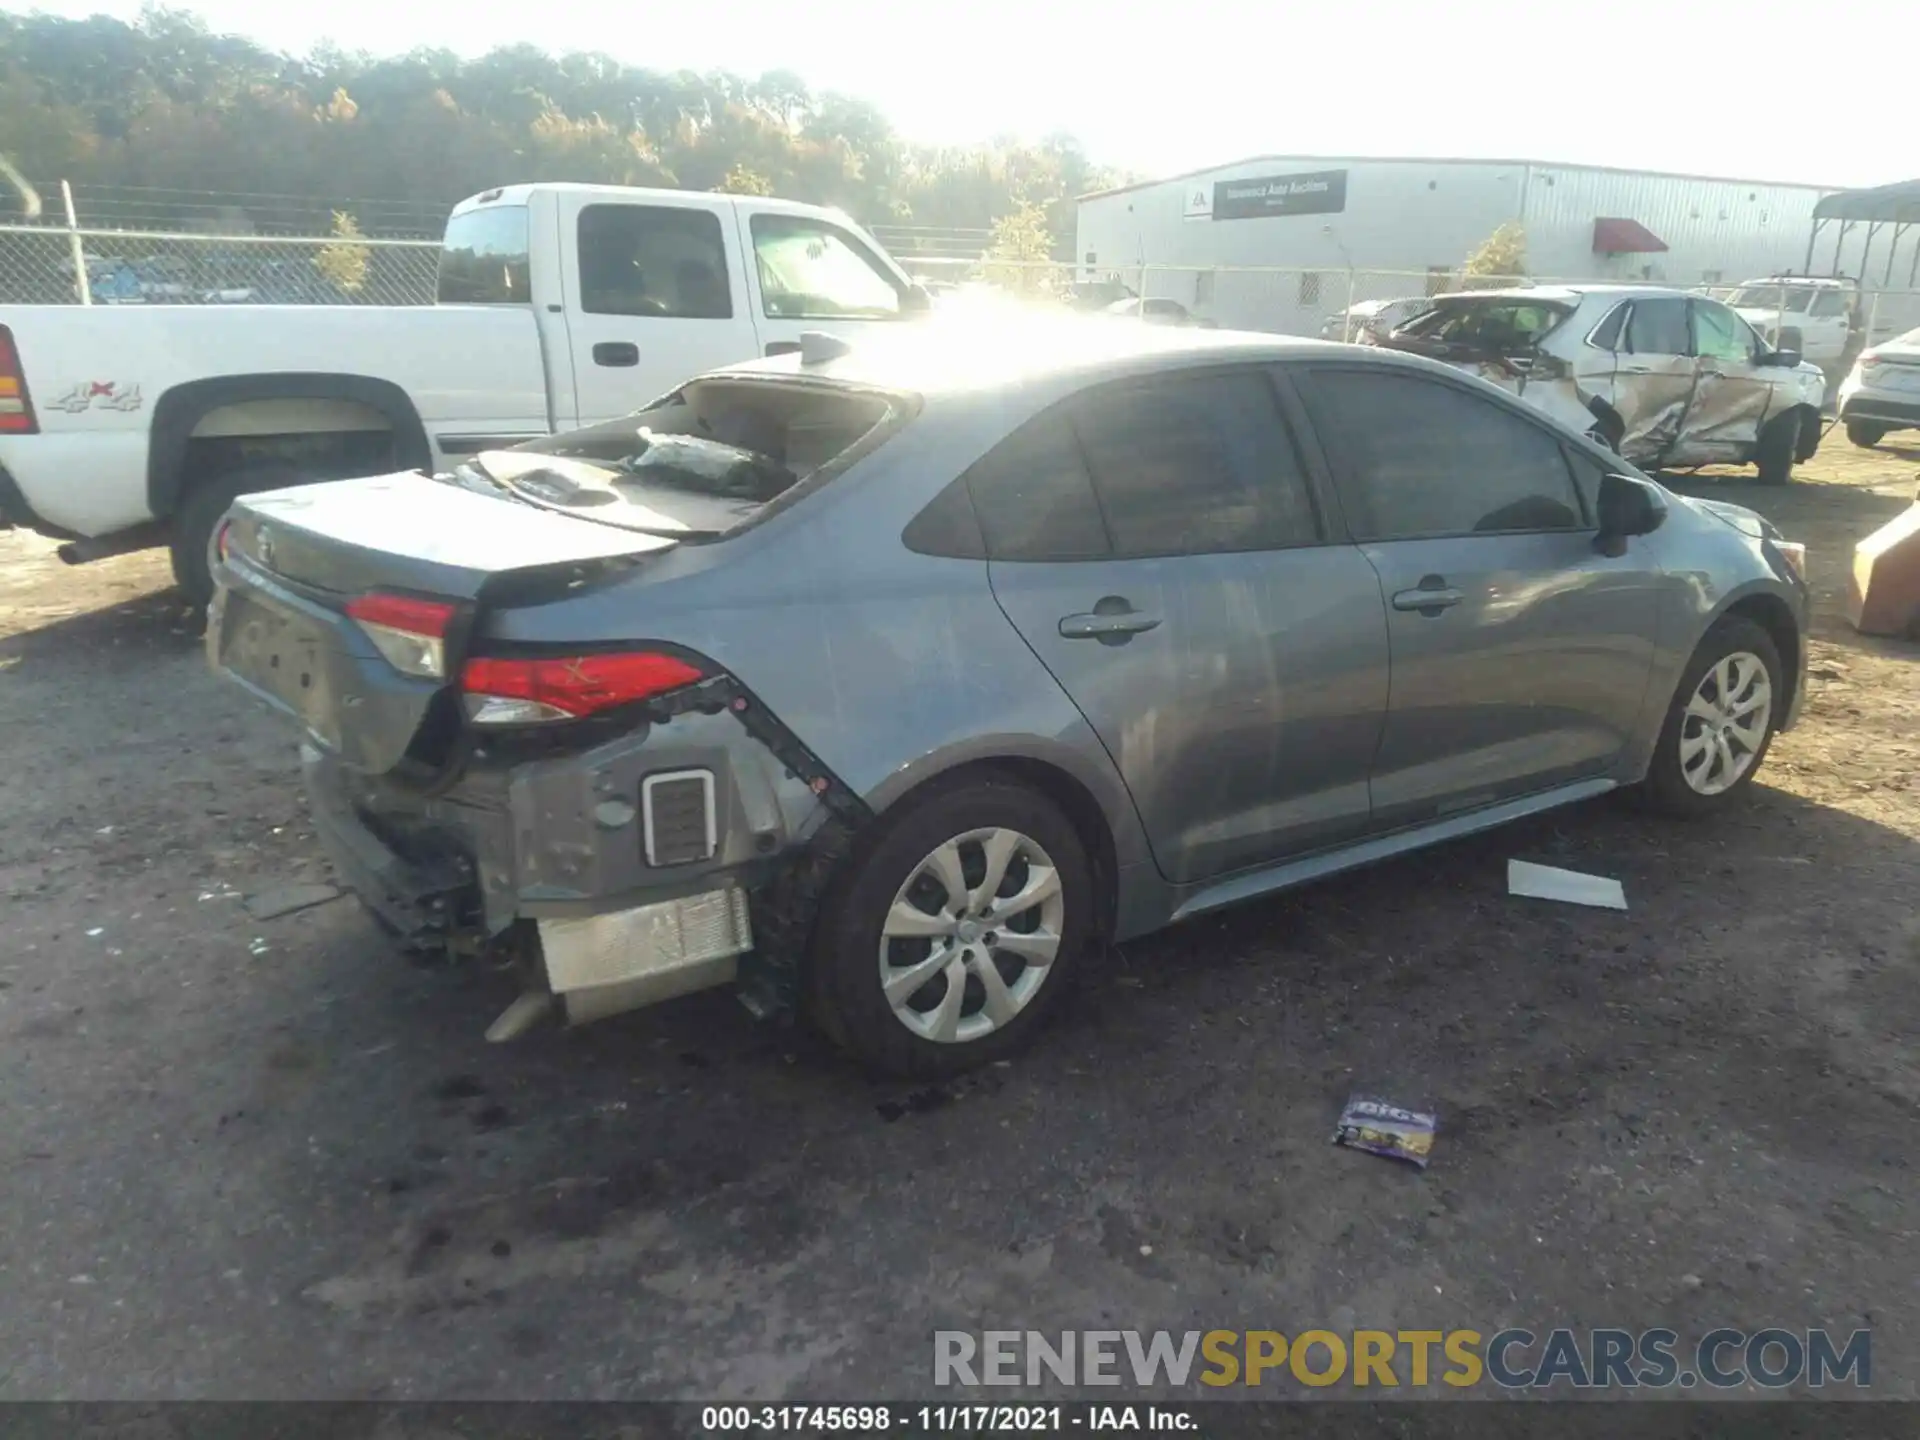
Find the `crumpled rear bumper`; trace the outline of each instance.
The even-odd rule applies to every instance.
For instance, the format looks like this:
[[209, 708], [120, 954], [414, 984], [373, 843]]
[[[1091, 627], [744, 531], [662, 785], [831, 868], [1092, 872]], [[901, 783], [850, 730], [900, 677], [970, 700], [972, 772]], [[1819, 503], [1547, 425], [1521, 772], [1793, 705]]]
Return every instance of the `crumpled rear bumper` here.
[[[764, 908], [791, 909], [791, 873], [806, 869], [829, 815], [861, 804], [746, 696], [722, 705], [702, 704], [578, 750], [492, 739], [474, 752], [455, 783], [428, 793], [362, 775], [311, 741], [302, 750], [303, 771], [315, 826], [342, 879], [384, 926], [410, 946], [478, 949], [516, 926], [539, 935], [543, 979], [576, 1021], [616, 1013], [693, 989], [775, 972], [790, 979], [806, 927]], [[664, 783], [697, 776], [692, 825], [682, 796], [675, 819]], [[756, 982], [756, 1011], [791, 1004], [791, 985]], [[751, 963], [736, 960], [757, 937], [762, 941]], [[668, 845], [672, 826], [697, 845]]]

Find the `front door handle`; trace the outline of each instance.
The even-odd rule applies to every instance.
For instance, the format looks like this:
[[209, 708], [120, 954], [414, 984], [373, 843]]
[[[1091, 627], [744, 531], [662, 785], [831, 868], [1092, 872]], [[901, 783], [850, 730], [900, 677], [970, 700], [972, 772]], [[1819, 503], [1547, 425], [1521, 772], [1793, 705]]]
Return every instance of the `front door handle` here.
[[1393, 608], [1400, 611], [1418, 612], [1430, 617], [1439, 615], [1446, 609], [1458, 604], [1465, 598], [1462, 591], [1448, 586], [1437, 577], [1430, 576], [1423, 580], [1420, 587], [1397, 592], [1392, 597]]
[[593, 361], [599, 366], [619, 368], [636, 366], [639, 362], [639, 353], [637, 345], [631, 342], [602, 342], [594, 345], [591, 352]]
[[1061, 617], [1058, 627], [1059, 634], [1065, 639], [1095, 639], [1108, 646], [1126, 643], [1133, 635], [1149, 631], [1160, 625], [1160, 617], [1131, 609], [1130, 603], [1119, 597], [1106, 597], [1099, 602], [1093, 611]]

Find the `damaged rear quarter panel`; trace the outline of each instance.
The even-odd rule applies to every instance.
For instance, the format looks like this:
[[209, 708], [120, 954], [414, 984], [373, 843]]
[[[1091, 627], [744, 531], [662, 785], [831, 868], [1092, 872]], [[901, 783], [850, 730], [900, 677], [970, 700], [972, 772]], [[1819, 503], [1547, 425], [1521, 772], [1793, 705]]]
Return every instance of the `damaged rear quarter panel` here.
[[[1112, 831], [1116, 862], [1124, 867], [1148, 859], [1131, 799], [1085, 719], [1020, 638], [992, 598], [983, 560], [937, 558], [908, 551], [900, 537], [906, 525], [946, 484], [1004, 434], [1009, 420], [983, 405], [956, 405], [950, 417], [931, 401], [913, 427], [800, 504], [720, 543], [681, 546], [643, 570], [577, 598], [493, 615], [487, 633], [500, 641], [602, 643], [662, 639], [705, 655], [732, 674], [875, 812], [897, 802], [920, 783], [965, 762], [1015, 754], [1054, 764], [1092, 791]], [[1010, 404], [1034, 413], [1050, 400], [1040, 387]]]

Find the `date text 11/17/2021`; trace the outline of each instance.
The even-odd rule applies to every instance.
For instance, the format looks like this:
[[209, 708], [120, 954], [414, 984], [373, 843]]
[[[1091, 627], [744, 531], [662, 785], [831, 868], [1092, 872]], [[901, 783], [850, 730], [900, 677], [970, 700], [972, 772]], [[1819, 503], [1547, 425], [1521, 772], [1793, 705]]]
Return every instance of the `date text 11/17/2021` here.
[[785, 1404], [756, 1406], [707, 1406], [701, 1412], [701, 1428], [709, 1433], [744, 1432], [840, 1433], [849, 1435], [912, 1434], [1044, 1434], [1141, 1431], [1165, 1433], [1197, 1432], [1199, 1421], [1184, 1409], [1158, 1405], [981, 1405], [951, 1404], [910, 1406]]

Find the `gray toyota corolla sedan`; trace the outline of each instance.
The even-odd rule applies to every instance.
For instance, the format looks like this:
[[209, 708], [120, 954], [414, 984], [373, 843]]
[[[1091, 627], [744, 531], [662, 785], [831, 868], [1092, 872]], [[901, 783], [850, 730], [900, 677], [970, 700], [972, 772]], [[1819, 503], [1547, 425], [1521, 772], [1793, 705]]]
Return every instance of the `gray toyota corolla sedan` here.
[[1630, 785], [1663, 811], [1701, 816], [1737, 800], [1804, 691], [1805, 553], [1751, 511], [1677, 496], [1492, 386], [1416, 356], [1275, 337], [1065, 321], [1024, 330], [929, 325], [853, 347], [810, 334], [800, 353], [704, 376], [628, 419], [472, 458], [451, 471], [317, 484], [242, 498], [219, 537], [208, 651], [216, 667], [300, 725], [311, 812], [344, 880], [405, 943], [505, 958], [525, 987], [489, 1033], [504, 1038], [554, 1009], [575, 1023], [707, 986], [732, 984], [757, 1013], [801, 1012], [865, 1062], [900, 1074], [937, 1075], [999, 1056], [1025, 1039], [1106, 939], [1123, 939], [1339, 870]]

